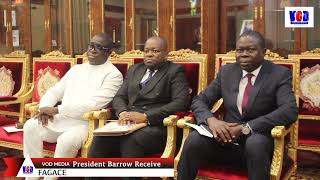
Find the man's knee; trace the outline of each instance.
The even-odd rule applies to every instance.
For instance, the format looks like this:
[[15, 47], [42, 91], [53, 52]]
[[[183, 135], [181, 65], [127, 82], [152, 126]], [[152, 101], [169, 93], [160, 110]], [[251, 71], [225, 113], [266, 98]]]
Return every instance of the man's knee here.
[[255, 133], [248, 137], [245, 144], [245, 151], [248, 157], [249, 156], [266, 156], [266, 154], [271, 154], [271, 152], [273, 148], [272, 138], [269, 137], [261, 134]]
[[35, 131], [39, 131], [39, 127], [38, 129], [39, 125], [38, 120], [32, 118], [32, 119], [27, 120], [23, 127], [24, 134], [25, 133], [33, 132]]
[[184, 147], [184, 150], [193, 151], [191, 152], [197, 151], [201, 149], [201, 142], [203, 138], [207, 138], [201, 135], [196, 131], [192, 131], [194, 132], [191, 132], [186, 140]]
[[57, 145], [64, 147], [66, 149], [78, 149], [76, 150], [80, 149], [83, 143], [83, 141], [81, 137], [82, 136], [80, 136], [76, 134], [72, 134], [64, 135], [63, 134], [59, 136], [57, 140]]

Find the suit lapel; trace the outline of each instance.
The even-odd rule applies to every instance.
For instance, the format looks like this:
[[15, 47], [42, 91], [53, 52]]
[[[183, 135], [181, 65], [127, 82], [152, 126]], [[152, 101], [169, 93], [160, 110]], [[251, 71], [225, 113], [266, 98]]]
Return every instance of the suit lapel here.
[[237, 66], [236, 65], [237, 69], [236, 68], [235, 74], [232, 79], [233, 79], [231, 87], [232, 92], [231, 96], [232, 94], [232, 100], [233, 102], [231, 103], [235, 106], [233, 107], [237, 115], [237, 117], [241, 117], [241, 115], [238, 109], [237, 104], [237, 98], [239, 91], [239, 85], [242, 75], [242, 71], [238, 64]]
[[147, 84], [144, 88], [142, 88], [139, 94], [145, 94], [152, 90], [153, 89], [156, 84], [157, 86], [158, 81], [165, 75], [168, 69], [168, 64], [167, 62], [163, 64], [158, 70], [152, 78]]
[[143, 63], [142, 65], [139, 69], [138, 67], [135, 73], [133, 78], [132, 79], [132, 83], [131, 83], [132, 85], [130, 89], [129, 90], [133, 92], [134, 92], [132, 97], [131, 98], [129, 97], [130, 98], [132, 103], [134, 103], [140, 91], [140, 87], [139, 87], [141, 79], [142, 79], [145, 73], [147, 68], [146, 67]]
[[268, 64], [265, 61], [262, 65], [261, 69], [255, 81], [253, 88], [250, 93], [247, 106], [246, 111], [243, 115], [247, 114], [246, 113], [246, 112], [250, 112], [250, 108], [251, 109], [255, 99], [261, 88], [262, 88], [265, 81], [265, 78], [268, 76], [269, 68]]

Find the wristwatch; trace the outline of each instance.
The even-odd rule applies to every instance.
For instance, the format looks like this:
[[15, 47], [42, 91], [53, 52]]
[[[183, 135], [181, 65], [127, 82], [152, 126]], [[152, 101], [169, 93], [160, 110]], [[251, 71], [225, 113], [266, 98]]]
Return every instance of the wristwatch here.
[[241, 131], [243, 135], [248, 135], [252, 132], [251, 131], [250, 127], [246, 124], [242, 124], [242, 130]]

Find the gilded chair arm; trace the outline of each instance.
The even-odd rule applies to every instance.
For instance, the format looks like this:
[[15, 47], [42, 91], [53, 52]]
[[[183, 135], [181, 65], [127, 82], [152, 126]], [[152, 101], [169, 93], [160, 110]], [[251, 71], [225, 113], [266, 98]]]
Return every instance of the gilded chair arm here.
[[35, 116], [38, 112], [39, 108], [39, 104], [32, 106], [29, 108], [30, 115], [31, 117]]
[[195, 123], [195, 121], [193, 117], [185, 116], [184, 118], [180, 119], [177, 121], [177, 125], [179, 128], [183, 128], [183, 136], [181, 146], [177, 155], [174, 160], [174, 165], [175, 177], [177, 177], [177, 166], [181, 156], [182, 150], [184, 146], [184, 144], [187, 138], [190, 133], [191, 128], [185, 124], [186, 122], [191, 123]]
[[173, 158], [175, 154], [176, 147], [177, 135], [176, 129], [176, 125], [178, 118], [178, 116], [176, 115], [170, 115], [170, 116], [164, 119], [163, 122], [164, 126], [168, 127], [167, 128], [167, 135], [166, 146], [164, 151], [161, 157], [162, 158]]
[[106, 117], [108, 115], [103, 111], [92, 111], [84, 113], [83, 118], [88, 121], [88, 135], [87, 139], [83, 145], [82, 144], [81, 151], [81, 157], [84, 158], [88, 157], [88, 155], [92, 141], [93, 141], [93, 136], [94, 138], [93, 132], [98, 126], [99, 120], [102, 118]]
[[39, 104], [39, 102], [33, 102], [25, 104], [25, 110], [29, 110], [31, 107]]
[[111, 110], [109, 109], [104, 109], [96, 111], [91, 111], [84, 114], [83, 118], [89, 121], [92, 120], [98, 120], [99, 122], [99, 127], [103, 127], [105, 123], [105, 121], [111, 118]]
[[273, 138], [279, 138], [287, 136], [291, 131], [292, 133], [293, 127], [294, 126], [290, 126], [290, 127], [286, 129], [285, 126], [276, 126], [272, 129], [271, 134]]
[[218, 100], [214, 105], [211, 111], [213, 113], [217, 112], [219, 110], [223, 103], [223, 99], [222, 98]]
[[190, 126], [188, 126], [184, 123], [193, 123], [194, 125], [195, 121], [193, 117], [186, 116], [183, 118], [178, 120], [177, 122], [177, 126], [180, 128], [186, 129], [184, 128], [190, 129]]
[[274, 180], [278, 180], [280, 179], [283, 163], [284, 156], [285, 140], [285, 136], [286, 136], [292, 131], [293, 127], [292, 125], [290, 128], [286, 129], [285, 126], [277, 126], [272, 129], [271, 134], [274, 139], [274, 149], [271, 167], [271, 179]]

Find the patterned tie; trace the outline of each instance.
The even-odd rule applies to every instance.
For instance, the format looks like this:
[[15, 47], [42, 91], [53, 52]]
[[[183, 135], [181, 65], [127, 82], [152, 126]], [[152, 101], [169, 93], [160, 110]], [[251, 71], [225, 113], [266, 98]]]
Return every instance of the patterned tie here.
[[242, 105], [242, 113], [243, 115], [246, 110], [247, 105], [249, 96], [253, 86], [251, 80], [251, 79], [254, 75], [250, 73], [249, 73], [244, 77], [247, 77], [248, 81], [246, 86], [245, 89], [243, 96]]
[[153, 70], [149, 70], [149, 74], [147, 78], [147, 79], [140, 83], [142, 89], [143, 88], [144, 88], [151, 79], [153, 75], [154, 71]]

